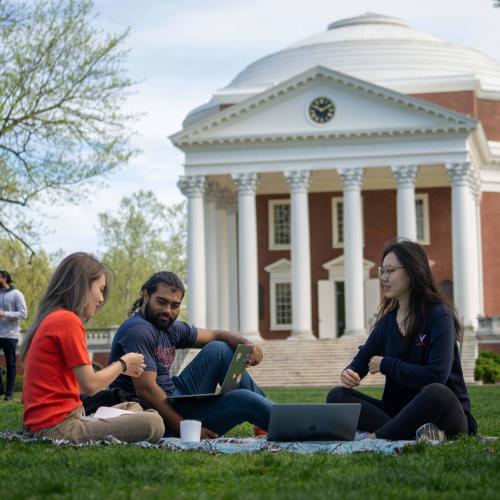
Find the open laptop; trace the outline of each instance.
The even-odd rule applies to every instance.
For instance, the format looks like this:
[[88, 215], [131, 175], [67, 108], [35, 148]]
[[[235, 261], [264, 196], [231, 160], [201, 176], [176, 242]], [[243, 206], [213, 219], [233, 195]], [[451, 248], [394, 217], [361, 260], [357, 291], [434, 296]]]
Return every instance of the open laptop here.
[[353, 440], [357, 428], [361, 407], [360, 403], [333, 403], [329, 404], [276, 404], [272, 406], [268, 436], [268, 441], [324, 441]]
[[199, 394], [179, 395], [175, 395], [169, 396], [169, 400], [176, 401], [180, 400], [193, 399], [216, 397], [226, 394], [235, 389], [239, 388], [241, 378], [250, 358], [253, 349], [252, 345], [239, 344], [236, 349], [220, 390], [219, 392]]

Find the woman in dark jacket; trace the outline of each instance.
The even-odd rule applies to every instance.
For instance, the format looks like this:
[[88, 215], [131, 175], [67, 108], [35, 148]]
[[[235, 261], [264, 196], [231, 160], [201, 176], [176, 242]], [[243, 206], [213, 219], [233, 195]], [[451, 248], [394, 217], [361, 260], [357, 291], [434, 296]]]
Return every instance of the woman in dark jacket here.
[[[476, 433], [478, 425], [470, 412], [470, 403], [463, 375], [457, 343], [460, 336], [460, 326], [455, 310], [439, 292], [431, 271], [428, 258], [423, 248], [416, 243], [406, 240], [400, 240], [392, 243], [384, 249], [379, 275], [384, 296], [377, 319], [368, 339], [351, 362], [341, 374], [342, 387], [333, 388], [327, 396], [327, 403], [362, 403], [358, 430], [369, 432], [369, 437], [394, 440], [415, 438], [416, 431], [423, 426], [427, 437], [433, 439]], [[367, 396], [354, 389], [368, 373], [382, 373], [386, 378], [382, 400]]]

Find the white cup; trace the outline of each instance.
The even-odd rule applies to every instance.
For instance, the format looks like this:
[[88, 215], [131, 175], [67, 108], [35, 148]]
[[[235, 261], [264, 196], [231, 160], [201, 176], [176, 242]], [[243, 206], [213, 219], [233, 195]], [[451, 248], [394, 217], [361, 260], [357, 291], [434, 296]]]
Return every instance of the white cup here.
[[201, 430], [201, 422], [197, 420], [182, 420], [180, 423], [180, 435], [181, 443], [200, 442]]

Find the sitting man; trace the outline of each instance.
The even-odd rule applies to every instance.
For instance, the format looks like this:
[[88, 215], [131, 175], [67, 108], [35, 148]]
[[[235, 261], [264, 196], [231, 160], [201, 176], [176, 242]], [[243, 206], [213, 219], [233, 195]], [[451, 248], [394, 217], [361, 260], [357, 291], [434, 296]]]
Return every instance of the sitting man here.
[[[144, 373], [137, 379], [122, 375], [111, 385], [125, 391], [129, 396], [137, 397], [143, 407], [156, 409], [163, 416], [167, 435], [179, 435], [182, 419], [196, 419], [202, 422], [201, 439], [218, 437], [240, 423], [247, 421], [260, 429], [267, 430], [272, 405], [245, 370], [239, 388], [217, 397], [181, 400], [169, 400], [170, 395], [199, 394], [214, 392], [218, 383], [222, 383], [238, 344], [251, 344], [248, 340], [231, 332], [205, 330], [177, 320], [184, 293], [183, 282], [172, 272], [159, 272], [150, 277], [141, 289], [141, 296], [132, 306], [129, 318], [119, 328], [113, 339], [109, 362], [113, 362], [128, 352], [143, 353], [146, 366]], [[201, 351], [187, 367], [177, 376], [171, 376], [170, 370], [176, 355], [176, 348], [203, 347]], [[251, 366], [261, 362], [263, 356], [259, 347], [254, 345], [249, 362]]]

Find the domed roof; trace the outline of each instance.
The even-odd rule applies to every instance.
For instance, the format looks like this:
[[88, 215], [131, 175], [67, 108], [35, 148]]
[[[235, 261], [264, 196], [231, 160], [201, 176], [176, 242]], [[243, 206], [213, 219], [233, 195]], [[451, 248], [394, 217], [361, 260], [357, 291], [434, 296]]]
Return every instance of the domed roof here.
[[254, 62], [237, 75], [228, 86], [216, 92], [211, 102], [192, 111], [185, 122], [194, 121], [212, 112], [218, 104], [234, 103], [278, 84], [315, 66], [323, 66], [372, 83], [404, 93], [411, 93], [459, 90], [474, 88], [477, 81], [482, 90], [500, 92], [500, 64], [481, 52], [451, 43], [431, 34], [412, 29], [404, 20], [371, 13], [330, 23], [327, 30], [298, 42]]

